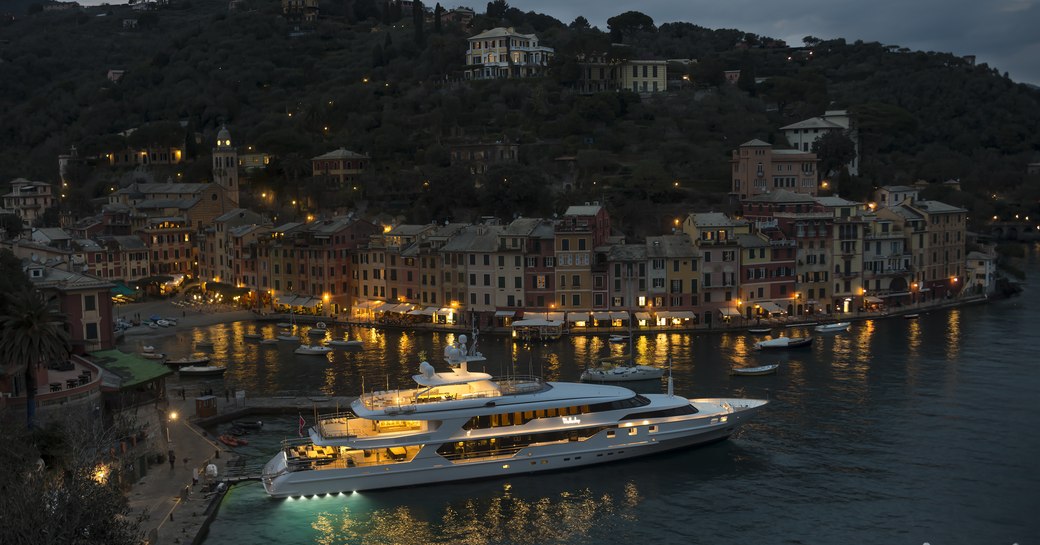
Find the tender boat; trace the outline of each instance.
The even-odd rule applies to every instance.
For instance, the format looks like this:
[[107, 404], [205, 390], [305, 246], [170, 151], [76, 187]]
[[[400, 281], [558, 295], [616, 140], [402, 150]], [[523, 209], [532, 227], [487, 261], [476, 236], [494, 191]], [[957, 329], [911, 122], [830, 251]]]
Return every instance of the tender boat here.
[[168, 320], [162, 319], [160, 319], [153, 322], [159, 326], [164, 327], [168, 327], [172, 325]]
[[359, 340], [340, 340], [331, 340], [324, 343], [328, 346], [342, 348], [359, 348], [363, 347], [363, 342]]
[[755, 334], [768, 334], [772, 332], [772, 327], [752, 327], [748, 329], [748, 333]]
[[246, 333], [248, 334], [243, 334], [243, 339], [248, 340], [261, 340], [263, 339], [263, 335], [259, 333]]
[[638, 394], [628, 389], [610, 385], [552, 382], [528, 375], [494, 378], [489, 374], [469, 371], [467, 365], [485, 360], [474, 347], [466, 348], [466, 335], [460, 335], [458, 342], [444, 350], [451, 372], [437, 372], [429, 362], [420, 362], [415, 389], [365, 392], [352, 403], [351, 411], [321, 415], [303, 439], [289, 439], [263, 469], [261, 480], [267, 494], [280, 498], [368, 490], [480, 478], [506, 477], [540, 471], [571, 470], [582, 466], [627, 459], [726, 439], [766, 404], [768, 400], [729, 398], [690, 399], [668, 394]]
[[587, 368], [580, 376], [580, 380], [584, 382], [617, 382], [658, 379], [664, 375], [665, 369], [657, 367], [644, 365], [638, 365], [630, 361], [628, 355], [604, 360], [597, 366]]
[[276, 324], [278, 328], [285, 329], [290, 329], [294, 327], [292, 323], [286, 322], [280, 322]]
[[625, 335], [610, 335], [607, 342], [614, 343], [625, 343], [629, 341], [629, 337]]
[[248, 430], [258, 430], [262, 429], [263, 425], [263, 421], [235, 421], [234, 426], [242, 428]]
[[219, 440], [225, 444], [232, 447], [249, 445], [249, 442], [245, 439], [238, 437], [236, 437], [230, 434], [225, 434], [220, 436], [219, 435]]
[[224, 374], [227, 369], [226, 366], [186, 366], [180, 368], [178, 371], [181, 376], [220, 376]]
[[276, 345], [280, 343], [281, 342], [277, 339], [264, 339], [260, 341], [261, 346], [262, 345]]
[[325, 336], [328, 332], [325, 322], [318, 322], [315, 326], [308, 330], [308, 335], [313, 336]]
[[843, 331], [847, 331], [850, 327], [851, 323], [849, 322], [837, 322], [831, 323], [818, 325], [813, 329], [819, 333], [830, 333]]
[[734, 368], [730, 371], [732, 375], [745, 376], [755, 376], [768, 375], [776, 373], [779, 367], [779, 364], [770, 364], [761, 366], [753, 367]]
[[919, 318], [919, 314], [915, 313], [911, 313], [913, 314], [906, 314], [902, 317], [905, 319], [911, 320]]
[[189, 357], [185, 357], [174, 360], [167, 360], [166, 363], [169, 366], [193, 366], [202, 365], [210, 362], [210, 357], [206, 356], [191, 356]]
[[779, 349], [785, 349], [802, 347], [810, 345], [815, 337], [789, 337], [783, 336], [776, 338], [757, 342], [753, 347], [758, 350]]
[[152, 353], [155, 351], [155, 347], [150, 345], [143, 345], [141, 351], [144, 353]]
[[150, 352], [144, 352], [139, 355], [144, 358], [154, 360], [161, 360], [166, 358], [166, 353]]
[[333, 351], [331, 347], [316, 345], [303, 345], [298, 347], [294, 351], [294, 353], [300, 355], [316, 355], [323, 356]]
[[288, 334], [283, 334], [276, 336], [277, 341], [286, 342], [300, 342], [301, 340], [299, 336]]

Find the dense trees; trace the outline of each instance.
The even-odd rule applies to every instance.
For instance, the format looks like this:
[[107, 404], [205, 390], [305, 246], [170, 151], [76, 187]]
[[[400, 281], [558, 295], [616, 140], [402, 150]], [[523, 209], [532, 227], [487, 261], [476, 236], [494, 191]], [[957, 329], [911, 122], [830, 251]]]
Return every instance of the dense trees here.
[[[625, 201], [656, 196], [697, 202], [728, 185], [728, 153], [741, 142], [757, 137], [783, 146], [777, 127], [836, 108], [851, 109], [859, 125], [863, 185], [958, 177], [967, 191], [982, 192], [987, 184], [1009, 192], [1023, 186], [1024, 165], [1040, 154], [1040, 99], [1037, 92], [948, 54], [899, 52], [877, 44], [805, 37], [813, 52], [775, 47], [773, 40], [734, 29], [711, 30], [685, 22], [656, 24], [644, 13], [628, 12], [610, 18], [610, 32], [622, 34], [625, 46], [612, 49], [611, 36], [578, 17], [568, 26], [547, 15], [520, 11], [503, 0], [491, 1], [470, 30], [451, 24], [428, 33], [422, 18], [401, 18], [399, 2], [351, 2], [355, 20], [331, 16], [298, 32], [272, 8], [228, 14], [220, 5], [201, 3], [191, 10], [158, 10], [155, 28], [126, 31], [120, 27], [124, 6], [108, 6], [115, 16], [81, 20], [61, 12], [42, 12], [0, 28], [0, 38], [20, 45], [0, 52], [5, 77], [0, 78], [0, 110], [6, 113], [0, 132], [0, 181], [20, 177], [55, 182], [54, 158], [75, 144], [83, 157], [131, 145], [184, 143], [190, 160], [175, 169], [192, 182], [208, 177], [208, 150], [221, 122], [230, 125], [235, 143], [275, 155], [271, 167], [253, 182], [280, 195], [304, 195], [312, 202], [355, 202], [357, 194], [330, 196], [326, 188], [308, 196], [309, 158], [342, 146], [372, 156], [373, 175], [390, 187], [419, 192], [417, 183], [400, 172], [420, 172], [439, 188], [449, 175], [444, 156], [453, 141], [509, 139], [520, 142], [522, 168], [543, 169], [550, 195], [565, 185], [572, 191], [559, 197]], [[502, 25], [537, 34], [557, 54], [548, 79], [462, 82], [467, 35]], [[681, 90], [646, 97], [614, 92], [581, 97], [573, 89], [581, 75], [578, 57], [606, 54], [611, 58], [696, 59], [673, 63], [670, 75], [685, 74]], [[103, 168], [69, 190], [84, 207], [105, 188], [139, 174]], [[446, 206], [414, 192], [408, 199], [368, 204], [397, 210], [423, 200], [439, 210]], [[689, 190], [676, 195], [639, 186], [679, 180]], [[533, 209], [544, 204], [515, 189], [494, 188]], [[573, 172], [556, 170], [560, 157], [579, 157], [584, 165]], [[738, 86], [725, 85], [724, 70], [741, 70]], [[127, 71], [117, 84], [105, 78], [112, 68]], [[151, 175], [162, 181], [175, 170], [158, 168]], [[589, 157], [598, 157], [604, 168], [589, 167]], [[360, 17], [374, 4], [380, 15]]]

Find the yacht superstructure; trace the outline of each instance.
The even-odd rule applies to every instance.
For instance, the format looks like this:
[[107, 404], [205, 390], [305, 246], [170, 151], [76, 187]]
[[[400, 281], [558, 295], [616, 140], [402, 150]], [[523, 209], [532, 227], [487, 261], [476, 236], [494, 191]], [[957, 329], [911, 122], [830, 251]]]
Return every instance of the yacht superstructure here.
[[274, 498], [366, 490], [570, 468], [645, 455], [726, 438], [768, 401], [748, 399], [688, 399], [668, 394], [639, 394], [617, 386], [542, 381], [538, 376], [513, 376], [495, 379], [490, 374], [469, 371], [468, 364], [485, 360], [474, 348], [468, 350], [465, 335], [444, 351], [452, 371], [437, 373], [429, 362], [421, 362], [415, 389], [367, 392], [352, 403], [351, 412], [322, 416], [305, 438], [285, 442], [281, 451], [265, 465], [262, 478], [267, 493]]

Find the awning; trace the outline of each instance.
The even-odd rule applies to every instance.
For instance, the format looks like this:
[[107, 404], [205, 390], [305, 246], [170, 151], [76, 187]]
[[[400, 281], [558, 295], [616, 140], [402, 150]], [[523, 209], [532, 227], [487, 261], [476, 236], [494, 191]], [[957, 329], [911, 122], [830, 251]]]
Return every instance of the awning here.
[[881, 298], [872, 296], [868, 296], [864, 298], [865, 302], [870, 303], [883, 303], [883, 301]]
[[358, 302], [355, 306], [355, 308], [362, 309], [372, 309], [377, 308], [385, 304], [383, 301], [377, 300], [371, 300], [367, 301]]
[[416, 309], [408, 311], [407, 314], [412, 315], [423, 315], [432, 316], [437, 314], [437, 307], [427, 307], [423, 309]]
[[545, 320], [540, 318], [533, 318], [529, 319], [519, 320], [512, 323], [512, 327], [515, 329], [519, 328], [538, 327], [558, 327], [562, 325], [561, 322]]
[[401, 313], [408, 313], [412, 308], [411, 304], [404, 303], [399, 304], [389, 304], [379, 309], [380, 312]]
[[766, 301], [759, 304], [760, 308], [766, 312], [771, 314], [774, 313], [784, 313], [785, 311], [779, 306], [772, 302]]
[[514, 317], [517, 311], [505, 310], [499, 310], [495, 312], [495, 318], [510, 317]]
[[295, 306], [301, 306], [307, 308], [312, 308], [317, 306], [321, 301], [321, 299], [310, 297], [300, 297], [292, 304]]
[[612, 320], [630, 320], [630, 316], [628, 312], [610, 312], [610, 316]]
[[440, 315], [446, 316], [450, 315], [454, 312], [456, 312], [454, 308], [448, 307], [443, 307], [435, 312], [435, 314]]
[[636, 312], [635, 315], [637, 320], [641, 321], [645, 321], [650, 320], [650, 317], [649, 313], [645, 312]]
[[579, 322], [588, 321], [588, 314], [580, 312], [572, 312], [567, 314], [566, 321], [569, 323], [574, 323]]
[[670, 316], [674, 319], [692, 320], [696, 319], [695, 313], [691, 311], [673, 311]]
[[[564, 321], [564, 312], [550, 312], [542, 314], [546, 319], [551, 321], [562, 322]], [[540, 313], [528, 313], [536, 316]]]
[[881, 295], [882, 298], [895, 297], [907, 296], [911, 294], [908, 292], [900, 292], [898, 293], [893, 293]]
[[673, 313], [669, 311], [657, 311], [656, 316], [659, 319], [669, 319], [673, 317]]
[[728, 307], [724, 307], [719, 309], [719, 311], [722, 316], [737, 317], [741, 316], [740, 312], [733, 308]]
[[611, 320], [611, 313], [607, 312], [593, 312], [592, 315], [593, 319], [601, 321]]

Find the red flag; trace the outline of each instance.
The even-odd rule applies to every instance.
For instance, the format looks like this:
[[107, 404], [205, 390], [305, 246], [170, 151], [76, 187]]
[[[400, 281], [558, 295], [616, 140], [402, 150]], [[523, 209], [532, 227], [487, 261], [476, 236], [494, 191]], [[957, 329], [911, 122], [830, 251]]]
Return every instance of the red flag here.
[[303, 415], [301, 413], [299, 416], [299, 428], [298, 433], [300, 437], [304, 437], [304, 430], [306, 423], [305, 419], [301, 416]]

